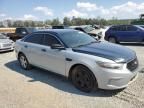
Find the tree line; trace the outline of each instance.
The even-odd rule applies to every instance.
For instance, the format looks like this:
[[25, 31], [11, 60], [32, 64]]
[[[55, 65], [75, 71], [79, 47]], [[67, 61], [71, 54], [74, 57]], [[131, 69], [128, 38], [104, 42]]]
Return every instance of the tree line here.
[[71, 18], [65, 17], [64, 16], [63, 21], [60, 21], [59, 18], [51, 19], [53, 20], [38, 21], [26, 20], [28, 21], [16, 20], [17, 21], [10, 20], [0, 21], [0, 27], [45, 27], [49, 25], [53, 26], [54, 25], [62, 25], [71, 26], [86, 25], [97, 25], [104, 26], [111, 25], [126, 24], [130, 24], [133, 20], [130, 19], [120, 20], [116, 18], [113, 18], [109, 20], [104, 19], [99, 17], [97, 18], [87, 18], [89, 19], [83, 18], [76, 18], [74, 17], [70, 19]]

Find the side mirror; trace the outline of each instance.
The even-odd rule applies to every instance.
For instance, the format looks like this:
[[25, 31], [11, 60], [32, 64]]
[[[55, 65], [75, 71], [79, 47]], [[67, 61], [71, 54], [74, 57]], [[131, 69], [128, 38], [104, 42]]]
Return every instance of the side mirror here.
[[65, 50], [65, 47], [60, 44], [52, 44], [51, 47], [51, 49], [54, 49]]

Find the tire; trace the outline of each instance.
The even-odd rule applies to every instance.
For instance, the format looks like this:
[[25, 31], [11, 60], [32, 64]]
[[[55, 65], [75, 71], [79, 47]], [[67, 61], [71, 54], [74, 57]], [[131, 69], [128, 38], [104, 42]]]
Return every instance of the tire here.
[[114, 43], [118, 43], [115, 37], [109, 37], [108, 40], [109, 42]]
[[98, 86], [96, 82], [96, 79], [92, 72], [86, 67], [81, 65], [77, 66], [72, 70], [71, 78], [72, 82], [73, 83], [75, 87], [84, 92], [90, 92], [95, 89], [99, 87]]
[[32, 68], [31, 67], [25, 55], [24, 54], [20, 54], [18, 58], [20, 65], [24, 70], [28, 70]]

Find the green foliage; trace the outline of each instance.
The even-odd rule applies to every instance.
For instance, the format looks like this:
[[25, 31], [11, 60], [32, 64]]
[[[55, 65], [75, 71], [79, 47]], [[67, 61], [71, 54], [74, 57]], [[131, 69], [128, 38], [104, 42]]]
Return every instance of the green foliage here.
[[140, 19], [138, 20], [134, 20], [130, 23], [132, 24], [137, 25], [144, 25], [144, 19]]
[[53, 19], [51, 23], [52, 26], [56, 26], [61, 24], [58, 18], [54, 19]]
[[64, 17], [63, 21], [63, 25], [70, 25], [68, 26], [72, 25], [70, 18], [66, 17]]
[[[64, 17], [63, 22], [62, 22], [57, 18], [53, 19], [53, 20], [37, 21], [28, 20], [26, 21], [19, 20], [15, 21], [7, 20], [5, 21], [8, 27], [24, 27], [22, 26], [27, 27], [42, 27], [50, 25], [54, 26], [53, 25], [57, 26], [56, 25], [76, 26], [83, 25], [100, 25], [101, 27], [109, 25], [113, 25], [126, 24], [132, 24], [130, 23], [134, 24], [133, 23], [138, 21], [128, 19], [124, 20], [120, 20], [116, 18], [113, 17], [112, 19], [108, 20], [98, 17], [96, 18], [88, 18], [90, 19], [82, 18], [76, 18], [74, 17], [71, 19], [67, 17]], [[144, 24], [144, 21], [139, 21], [138, 25], [139, 24]], [[1, 23], [0, 21], [0, 27], [3, 27], [4, 26], [2, 21]]]

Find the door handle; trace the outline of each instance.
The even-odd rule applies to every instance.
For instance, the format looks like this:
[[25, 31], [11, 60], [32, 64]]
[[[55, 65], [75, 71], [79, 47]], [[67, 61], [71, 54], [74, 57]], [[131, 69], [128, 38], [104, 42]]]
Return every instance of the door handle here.
[[23, 47], [28, 48], [28, 46], [26, 45]]
[[66, 61], [72, 61], [72, 59], [70, 58], [66, 58]]
[[41, 49], [42, 52], [46, 52], [46, 49]]

